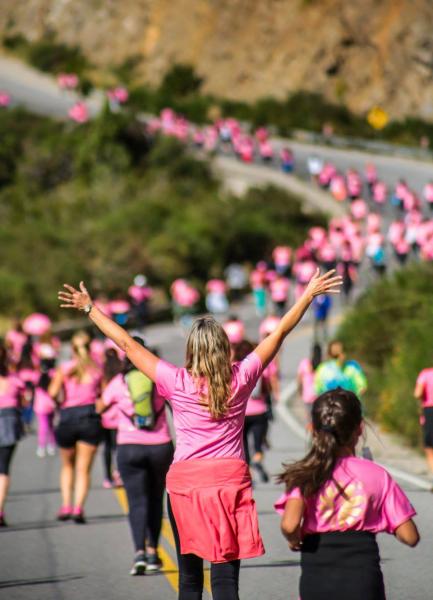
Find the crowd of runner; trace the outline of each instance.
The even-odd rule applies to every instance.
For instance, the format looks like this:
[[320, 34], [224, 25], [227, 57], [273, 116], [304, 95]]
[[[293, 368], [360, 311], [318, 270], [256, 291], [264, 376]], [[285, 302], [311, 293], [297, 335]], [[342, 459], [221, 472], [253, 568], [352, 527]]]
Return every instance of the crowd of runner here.
[[[311, 356], [299, 364], [298, 379], [311, 430], [311, 448], [305, 458], [284, 467], [279, 479], [287, 488], [274, 507], [282, 514], [281, 528], [292, 550], [302, 552], [301, 598], [307, 600], [325, 597], [384, 600], [385, 594], [375, 533], [388, 532], [407, 545], [415, 546], [420, 538], [412, 519], [416, 513], [402, 490], [382, 467], [354, 455], [364, 428], [360, 398], [368, 385], [360, 364], [346, 358], [341, 342], [330, 340], [327, 324], [335, 293], [341, 288], [344, 302], [350, 301], [353, 290], [362, 286], [362, 269], [370, 266], [377, 277], [410, 258], [433, 259], [433, 222], [425, 213], [423, 203], [433, 207], [433, 185], [427, 183], [423, 200], [401, 180], [393, 191], [379, 180], [373, 164], [367, 166], [364, 176], [353, 170], [343, 174], [313, 156], [309, 166], [312, 178], [338, 201], [351, 203], [347, 216], [330, 220], [329, 228], [313, 227], [300, 247], [279, 245], [252, 268], [230, 264], [224, 278], [207, 281], [204, 305], [214, 315], [192, 319], [201, 301], [200, 290], [184, 278], [174, 281], [170, 291], [174, 317], [184, 326], [192, 326], [187, 340], [185, 368], [178, 368], [164, 360], [138, 336], [131, 337], [123, 327], [132, 321], [142, 327], [148, 322], [152, 291], [143, 275], [138, 275], [125, 297], [92, 299], [82, 283], [78, 290], [68, 285], [58, 294], [63, 307], [81, 310], [105, 337], [93, 337], [83, 330], [72, 335], [68, 358], [47, 317], [36, 314], [14, 324], [0, 349], [0, 526], [7, 526], [4, 513], [13, 455], [22, 434], [37, 429], [36, 455], [42, 461], [59, 452], [61, 504], [56, 518], [85, 524], [85, 504], [98, 445], [104, 443], [104, 487], [125, 486], [134, 554], [131, 576], [161, 570], [158, 548], [162, 522], [164, 493], [168, 490], [168, 512], [176, 543], [179, 567], [179, 597], [183, 600], [201, 599], [203, 584], [203, 559], [210, 561], [213, 600], [237, 600], [240, 560], [264, 554], [252, 492], [254, 478], [269, 482], [264, 459], [273, 415], [272, 405], [279, 400], [279, 349], [311, 305], [314, 319]], [[219, 144], [248, 163], [257, 155], [266, 163], [277, 157], [265, 128], [248, 136], [236, 121], [227, 118], [202, 129], [195, 128], [168, 109], [147, 124], [150, 134], [161, 130], [212, 152]], [[432, 460], [433, 369], [425, 369], [416, 383], [415, 396], [422, 401], [427, 459]], [[250, 340], [244, 322], [230, 313], [230, 299], [250, 289], [261, 327]], [[295, 162], [291, 150], [284, 147], [278, 156], [283, 171], [292, 172]], [[385, 217], [391, 210], [393, 219], [390, 225]], [[327, 343], [327, 360], [321, 359]]]

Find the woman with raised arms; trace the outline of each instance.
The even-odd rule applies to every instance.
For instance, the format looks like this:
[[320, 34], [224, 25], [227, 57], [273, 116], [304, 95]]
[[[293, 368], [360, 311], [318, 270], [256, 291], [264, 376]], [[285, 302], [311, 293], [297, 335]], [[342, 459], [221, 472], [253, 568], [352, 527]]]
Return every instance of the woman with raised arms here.
[[167, 475], [168, 509], [176, 543], [179, 567], [179, 600], [200, 600], [203, 592], [203, 559], [211, 561], [211, 585], [214, 600], [239, 600], [238, 590], [240, 559], [259, 556], [264, 553], [252, 491], [250, 472], [244, 458], [243, 439], [243, 427], [247, 402], [263, 370], [276, 355], [286, 337], [302, 318], [316, 295], [327, 293], [338, 293], [342, 280], [333, 270], [321, 276], [318, 269], [294, 306], [284, 315], [275, 331], [265, 338], [252, 353], [240, 362], [232, 364], [230, 358], [230, 343], [222, 326], [210, 316], [198, 318], [193, 324], [187, 341], [185, 367], [179, 368], [160, 359], [133, 339], [129, 334], [95, 307], [82, 281], [78, 290], [68, 284], [59, 294], [62, 308], [74, 308], [85, 312], [96, 326], [122, 349], [133, 364], [155, 383], [158, 393], [167, 399], [171, 405], [176, 436], [176, 448], [173, 463]]

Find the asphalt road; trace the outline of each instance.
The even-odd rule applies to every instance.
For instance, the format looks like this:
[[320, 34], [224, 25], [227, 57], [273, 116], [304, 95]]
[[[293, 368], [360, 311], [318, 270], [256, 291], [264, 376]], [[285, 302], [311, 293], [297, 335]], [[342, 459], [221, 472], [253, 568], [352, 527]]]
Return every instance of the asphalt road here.
[[[0, 533], [0, 599], [15, 600], [78, 600], [100, 598], [107, 600], [130, 599], [174, 599], [176, 583], [175, 559], [169, 528], [165, 527], [161, 545], [166, 569], [163, 574], [138, 578], [127, 576], [133, 553], [121, 495], [102, 489], [101, 457], [95, 464], [93, 484], [87, 507], [89, 522], [84, 526], [56, 523], [54, 516], [59, 505], [58, 478], [59, 464], [57, 458], [36, 459], [36, 441], [33, 435], [21, 443], [13, 464], [11, 493], [7, 508], [10, 527]], [[267, 552], [263, 558], [244, 562], [241, 572], [241, 599], [296, 600], [299, 571], [298, 556], [289, 552], [279, 532], [279, 520], [271, 507], [279, 492], [278, 487], [271, 483], [256, 485], [255, 495], [258, 506], [260, 525]], [[432, 494], [403, 484], [419, 514], [417, 521], [421, 531], [422, 541], [414, 551], [404, 547], [389, 536], [379, 536], [388, 600], [428, 600], [433, 597], [433, 575], [431, 567], [431, 550], [433, 542]], [[382, 179], [393, 185], [402, 174], [418, 192], [432, 175], [431, 165], [398, 158], [389, 158], [327, 148], [319, 148], [290, 142], [295, 151], [299, 175], [304, 176], [306, 157], [313, 152], [333, 161], [343, 170], [351, 166], [361, 170], [367, 161], [373, 159]], [[8, 89], [16, 100], [37, 111], [60, 116], [72, 105], [72, 97], [62, 96], [38, 77], [28, 76], [19, 66], [11, 71], [9, 62], [0, 60], [0, 88]], [[277, 473], [283, 461], [300, 456], [304, 450], [304, 444], [278, 416], [271, 430], [271, 449], [265, 460], [270, 472]], [[157, 325], [146, 332], [149, 342], [158, 346], [163, 357], [178, 364], [182, 364], [184, 336], [180, 330], [170, 325]], [[310, 332], [307, 324], [299, 327], [288, 340], [282, 359], [285, 384], [294, 376], [298, 362], [309, 352]], [[245, 314], [256, 338], [257, 323], [248, 307]]]
[[[57, 523], [54, 517], [60, 501], [58, 486], [59, 458], [40, 459], [35, 456], [36, 436], [30, 436], [20, 444], [13, 466], [11, 494], [7, 507], [7, 516], [11, 527], [0, 532], [0, 600], [78, 600], [100, 598], [105, 600], [136, 599], [174, 600], [176, 596], [177, 577], [174, 552], [169, 527], [165, 526], [160, 549], [165, 563], [165, 573], [133, 579], [128, 574], [132, 557], [132, 546], [124, 511], [122, 494], [102, 489], [101, 456], [96, 459], [92, 488], [87, 505], [88, 524], [80, 526], [70, 523]], [[241, 573], [241, 599], [296, 600], [299, 574], [299, 557], [289, 551], [279, 531], [279, 519], [272, 509], [281, 489], [273, 483], [265, 484], [257, 483], [255, 491], [261, 529], [267, 553], [261, 558], [243, 562]], [[418, 548], [411, 550], [403, 546], [390, 536], [380, 536], [380, 544], [389, 600], [427, 600], [432, 597], [433, 577], [431, 566], [431, 549], [433, 542], [433, 524], [430, 513], [433, 500], [432, 494], [403, 484], [419, 514], [417, 520], [423, 539]], [[266, 456], [266, 465], [271, 473], [278, 473], [282, 462], [301, 456], [306, 444], [277, 416], [271, 431], [271, 449]], [[167, 324], [151, 326], [145, 334], [149, 342], [157, 345], [163, 357], [182, 365], [185, 334], [180, 328]], [[307, 354], [311, 339], [311, 327], [308, 317], [289, 338], [282, 355], [283, 385], [293, 378], [299, 360]], [[257, 337], [257, 322], [251, 306], [247, 305], [239, 310], [246, 320], [250, 337]]]

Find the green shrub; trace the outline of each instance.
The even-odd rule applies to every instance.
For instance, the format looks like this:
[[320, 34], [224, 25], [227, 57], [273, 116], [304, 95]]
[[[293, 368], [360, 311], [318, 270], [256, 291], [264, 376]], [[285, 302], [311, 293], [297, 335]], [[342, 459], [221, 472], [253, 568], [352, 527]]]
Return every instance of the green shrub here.
[[66, 279], [75, 282], [84, 278], [92, 290], [110, 293], [124, 292], [136, 272], [146, 271], [154, 283], [167, 290], [175, 277], [185, 276], [202, 285], [207, 278], [221, 273], [227, 262], [234, 260], [255, 260], [269, 253], [276, 242], [298, 243], [309, 227], [325, 221], [321, 215], [303, 215], [300, 200], [279, 189], [251, 190], [241, 200], [224, 193], [206, 161], [195, 159], [178, 140], [162, 137], [150, 140], [143, 134], [143, 127], [127, 112], [111, 114], [106, 107], [97, 118], [82, 125], [56, 122], [15, 110], [0, 113], [1, 156], [10, 168], [0, 171], [0, 243], [2, 250], [0, 281], [4, 289], [0, 302], [0, 310], [10, 314], [37, 309], [58, 315], [56, 291]]
[[365, 366], [369, 377], [369, 388], [366, 398], [367, 413], [376, 419], [389, 429], [403, 434], [411, 444], [416, 445], [420, 439], [420, 430], [418, 420], [418, 402], [412, 397], [417, 376], [421, 369], [431, 365], [433, 360], [433, 307], [431, 303], [433, 292], [433, 264], [420, 264], [397, 272], [392, 276], [381, 281], [367, 291], [347, 315], [339, 331], [339, 335], [343, 340], [349, 352]]

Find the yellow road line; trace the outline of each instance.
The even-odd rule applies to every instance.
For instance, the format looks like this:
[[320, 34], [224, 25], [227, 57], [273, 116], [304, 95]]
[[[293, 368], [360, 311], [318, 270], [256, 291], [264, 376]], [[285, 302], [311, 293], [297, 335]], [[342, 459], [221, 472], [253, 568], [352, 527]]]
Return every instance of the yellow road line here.
[[[162, 571], [173, 589], [177, 592], [178, 590], [178, 570], [177, 566], [170, 556], [161, 545], [158, 548], [158, 553], [164, 565]], [[167, 518], [163, 518], [161, 533], [172, 548], [175, 549], [175, 543], [172, 530]], [[126, 493], [124, 488], [115, 488], [114, 491], [118, 501], [124, 514], [128, 514], [128, 503]], [[211, 595], [210, 578], [210, 572], [209, 568], [204, 568], [204, 586], [207, 592]]]

